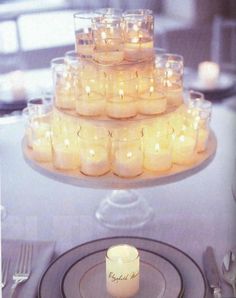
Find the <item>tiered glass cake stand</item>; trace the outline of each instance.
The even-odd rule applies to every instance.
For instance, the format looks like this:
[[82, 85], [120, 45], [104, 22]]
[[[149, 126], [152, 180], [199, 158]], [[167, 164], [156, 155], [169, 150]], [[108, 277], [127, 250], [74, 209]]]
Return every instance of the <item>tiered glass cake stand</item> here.
[[[79, 170], [63, 171], [55, 169], [52, 163], [42, 163], [38, 162], [33, 159], [33, 151], [27, 145], [26, 137], [23, 140], [22, 145], [24, 158], [28, 165], [41, 174], [57, 181], [79, 187], [94, 189], [111, 189], [112, 191], [101, 201], [100, 205], [96, 211], [95, 215], [98, 221], [109, 228], [116, 228], [120, 229], [141, 227], [151, 220], [154, 214], [153, 210], [149, 205], [146, 199], [133, 189], [163, 185], [178, 181], [186, 178], [205, 168], [213, 159], [216, 151], [217, 141], [214, 132], [211, 130], [207, 148], [204, 152], [196, 154], [195, 162], [188, 166], [182, 166], [174, 164], [168, 172], [162, 172], [158, 173], [145, 170], [140, 176], [133, 178], [122, 178], [111, 173], [98, 177], [92, 177], [82, 174]], [[128, 120], [99, 119], [93, 119], [89, 118], [89, 122], [94, 124], [115, 125], [122, 123], [126, 125], [130, 122], [135, 121], [139, 121], [147, 116], [138, 116], [134, 119]], [[69, 112], [70, 116], [78, 118], [86, 121], [86, 117], [79, 116]], [[67, 113], [66, 111], [61, 111]]]

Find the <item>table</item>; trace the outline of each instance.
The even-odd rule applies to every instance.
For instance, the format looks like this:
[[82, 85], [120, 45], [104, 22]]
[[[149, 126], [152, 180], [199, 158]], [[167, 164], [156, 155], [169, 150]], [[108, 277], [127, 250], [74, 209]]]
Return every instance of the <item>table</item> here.
[[[228, 249], [236, 245], [236, 225], [235, 221], [236, 211], [236, 205], [231, 190], [236, 154], [235, 148], [236, 140], [235, 127], [236, 113], [223, 105], [214, 105], [212, 127], [218, 139], [218, 148], [215, 158], [209, 166], [201, 172], [184, 180], [169, 185], [137, 190], [147, 198], [156, 212], [156, 216], [153, 222], [140, 229], [123, 231], [111, 230], [99, 225], [94, 217], [94, 213], [101, 199], [107, 194], [108, 190], [98, 190], [78, 188], [51, 180], [34, 171], [24, 162], [21, 149], [21, 142], [24, 132], [24, 123], [22, 122], [0, 127], [0, 145], [2, 188], [2, 204], [6, 207], [8, 214], [2, 225], [2, 237], [10, 239], [43, 240], [56, 240], [56, 253], [58, 254], [78, 244], [98, 238], [122, 235], [144, 236], [160, 240], [176, 246], [189, 254], [202, 266], [202, 254], [207, 245], [212, 245], [215, 249], [218, 265], [221, 266], [221, 260]], [[226, 285], [226, 294], [229, 289]]]

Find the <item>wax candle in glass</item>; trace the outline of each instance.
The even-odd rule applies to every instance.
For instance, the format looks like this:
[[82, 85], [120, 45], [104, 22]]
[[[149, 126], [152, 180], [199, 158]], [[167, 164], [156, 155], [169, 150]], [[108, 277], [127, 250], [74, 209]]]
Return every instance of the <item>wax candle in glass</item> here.
[[167, 120], [160, 125], [156, 124], [151, 126], [144, 127], [144, 166], [147, 170], [156, 171], [169, 171], [172, 166], [172, 141], [173, 129], [169, 126]]
[[110, 137], [108, 129], [95, 127], [83, 126], [79, 132], [79, 137], [80, 159], [80, 171], [84, 174], [90, 176], [100, 176], [105, 174], [110, 171], [111, 164], [110, 161]]
[[98, 16], [93, 19], [93, 23], [92, 30], [94, 42], [94, 48], [93, 59], [98, 62], [102, 64], [118, 64], [124, 60], [123, 44], [122, 17], [115, 15], [108, 14], [110, 15]]
[[105, 90], [104, 90], [102, 85], [98, 83], [97, 79], [96, 78], [92, 79], [92, 78], [88, 80], [81, 80], [81, 88], [76, 95], [76, 112], [81, 115], [86, 116], [99, 116], [104, 114], [106, 101], [105, 98]]
[[106, 256], [106, 281], [107, 291], [111, 296], [116, 297], [131, 297], [135, 295], [139, 290], [140, 263], [140, 259], [138, 250], [134, 247], [126, 244], [121, 244], [108, 248]]
[[198, 77], [200, 82], [203, 87], [208, 88], [213, 88], [217, 85], [219, 78], [220, 73], [220, 69], [218, 64], [210, 61], [204, 61], [206, 62], [201, 62], [198, 67]]
[[97, 15], [92, 11], [88, 10], [80, 10], [74, 14], [74, 19], [75, 39], [76, 39], [75, 46], [77, 52], [80, 57], [85, 58], [91, 58], [93, 54], [94, 45], [94, 41], [92, 35], [92, 22], [93, 18]]
[[156, 73], [159, 79], [162, 82], [163, 90], [166, 96], [168, 104], [172, 106], [178, 106], [182, 104], [183, 100], [183, 57], [179, 55], [171, 54], [164, 54], [162, 55], [158, 55], [155, 62], [156, 68]]
[[146, 60], [150, 59], [154, 56], [153, 43], [154, 21], [153, 15], [151, 10], [140, 9], [138, 10], [129, 10], [125, 11], [123, 15], [124, 19], [124, 56], [126, 60], [131, 61]]
[[72, 70], [68, 68], [64, 61], [65, 61], [63, 56], [63, 58], [57, 58], [52, 60], [51, 63], [51, 67], [53, 76], [54, 98], [55, 105], [56, 107], [68, 110], [74, 110], [75, 108], [75, 93], [74, 86], [75, 74]]
[[119, 81], [115, 82], [111, 82], [110, 89], [111, 87], [112, 96], [109, 97], [107, 101], [106, 110], [107, 115], [112, 118], [121, 119], [130, 118], [136, 116], [137, 114], [138, 109], [136, 93], [137, 91], [136, 80], [134, 79], [129, 79], [131, 80], [123, 81]]
[[146, 90], [141, 93], [139, 91], [138, 99], [139, 97], [138, 105], [138, 109], [139, 113], [147, 115], [151, 115], [160, 114], [166, 111], [167, 105], [167, 101], [165, 96], [162, 90], [158, 89], [158, 88], [153, 78], [143, 78], [143, 82], [146, 81], [146, 86], [147, 86]]
[[115, 129], [112, 133], [112, 169], [113, 173], [121, 177], [128, 178], [137, 176], [143, 173], [143, 158], [142, 141], [143, 131], [138, 127], [128, 127], [130, 128]]

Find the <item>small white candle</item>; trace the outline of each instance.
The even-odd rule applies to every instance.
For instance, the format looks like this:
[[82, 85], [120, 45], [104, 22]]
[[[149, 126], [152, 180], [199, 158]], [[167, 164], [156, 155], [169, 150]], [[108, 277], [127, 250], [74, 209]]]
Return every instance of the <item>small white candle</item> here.
[[220, 70], [219, 65], [216, 63], [208, 61], [207, 61], [199, 64], [198, 69], [198, 76], [201, 83], [204, 87], [213, 88], [217, 83], [219, 78]]
[[130, 177], [134, 177], [139, 175], [142, 174], [143, 170], [143, 155], [141, 151], [141, 150], [135, 149], [118, 149], [115, 153], [115, 154], [112, 167], [114, 173], [119, 176], [121, 177], [125, 177], [129, 178]]
[[34, 140], [33, 141], [32, 148], [33, 146], [33, 157], [36, 161], [43, 162], [50, 162], [52, 159], [52, 149], [50, 137], [50, 132], [48, 132], [48, 134], [44, 137], [39, 138]]
[[194, 161], [195, 155], [196, 139], [192, 138], [194, 137], [183, 135], [174, 138], [173, 145], [173, 163], [174, 163], [182, 165], [189, 165], [193, 163]]
[[113, 98], [107, 102], [106, 111], [108, 116], [112, 118], [118, 118], [116, 119], [124, 118], [128, 118], [136, 116], [137, 112], [137, 105], [135, 100], [134, 102], [134, 98], [130, 96], [124, 96], [124, 94], [123, 90], [119, 90], [119, 97], [115, 97]]
[[77, 169], [79, 166], [79, 150], [77, 144], [75, 144], [71, 142], [67, 139], [66, 139], [62, 142], [56, 142], [55, 140], [55, 145], [53, 142], [53, 164], [57, 169], [66, 170], [70, 170]]
[[104, 97], [100, 94], [95, 92], [91, 92], [91, 88], [87, 85], [85, 88], [86, 93], [80, 95], [76, 102], [76, 112], [81, 115], [86, 116], [98, 116], [103, 114], [105, 109], [105, 101]]
[[123, 244], [124, 245], [119, 245], [109, 248], [107, 252], [106, 261], [106, 281], [107, 289], [108, 293], [114, 297], [132, 297], [138, 292], [139, 288], [139, 280], [140, 262], [138, 250], [134, 247], [129, 245]]
[[153, 90], [155, 89], [151, 86], [148, 93], [145, 93], [139, 96], [140, 99], [138, 103], [138, 109], [139, 113], [147, 115], [151, 115], [160, 114], [164, 112], [165, 112], [167, 105], [167, 101], [165, 97], [160, 93], [159, 93], [156, 91]]
[[145, 144], [144, 157], [144, 166], [147, 170], [156, 171], [165, 171], [169, 170], [172, 166], [172, 154], [170, 148], [161, 148], [161, 147], [158, 143], [156, 144], [155, 144], [154, 148]]
[[91, 144], [91, 149], [85, 150], [81, 150], [80, 159], [80, 169], [83, 174], [90, 176], [98, 176], [103, 175], [108, 172], [109, 172], [110, 168], [109, 152], [108, 152], [107, 148], [105, 148], [101, 146], [96, 146]]

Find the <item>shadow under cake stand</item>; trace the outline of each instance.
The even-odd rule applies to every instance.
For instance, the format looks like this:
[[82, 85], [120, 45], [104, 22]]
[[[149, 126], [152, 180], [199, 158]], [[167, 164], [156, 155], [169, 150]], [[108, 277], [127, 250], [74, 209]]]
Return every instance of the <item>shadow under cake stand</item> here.
[[39, 163], [33, 159], [33, 151], [27, 145], [25, 137], [22, 142], [22, 146], [24, 158], [28, 165], [42, 175], [61, 182], [79, 187], [99, 189], [112, 189], [112, 190], [107, 197], [103, 199], [96, 211], [95, 215], [99, 222], [110, 228], [118, 228], [120, 229], [141, 227], [151, 220], [154, 214], [153, 210], [149, 205], [146, 199], [131, 189], [133, 189], [163, 185], [179, 181], [197, 173], [205, 168], [213, 159], [216, 151], [217, 145], [216, 137], [213, 131], [211, 131], [207, 148], [204, 152], [197, 154], [195, 163], [189, 166], [182, 166], [174, 164], [168, 172], [154, 173], [146, 170], [142, 175], [134, 178], [121, 178], [111, 173], [98, 177], [90, 177], [83, 174], [78, 170], [68, 171], [63, 171], [55, 169], [52, 163]]

